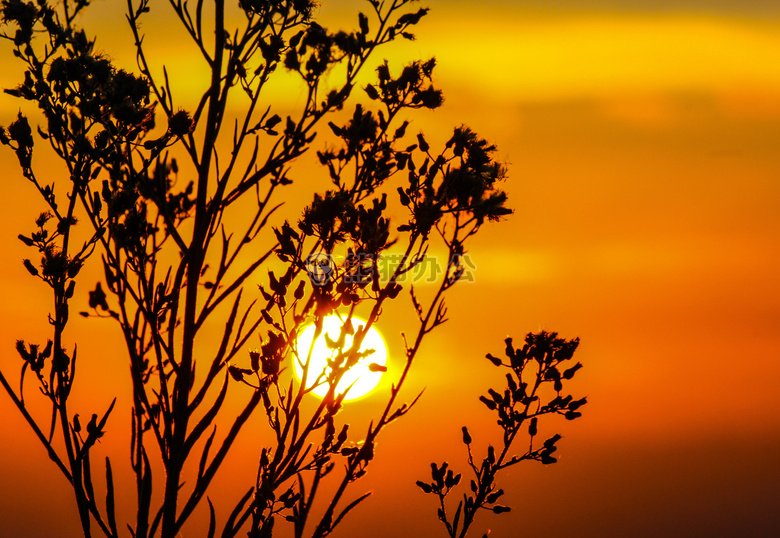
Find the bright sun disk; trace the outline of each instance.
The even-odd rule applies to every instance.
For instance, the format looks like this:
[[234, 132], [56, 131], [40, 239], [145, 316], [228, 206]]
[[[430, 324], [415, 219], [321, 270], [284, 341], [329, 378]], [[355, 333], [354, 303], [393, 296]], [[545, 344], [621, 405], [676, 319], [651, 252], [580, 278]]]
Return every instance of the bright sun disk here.
[[[378, 365], [380, 370], [386, 365], [387, 357], [386, 345], [379, 333], [372, 325], [364, 337], [360, 351], [373, 349], [373, 352], [361, 358], [357, 364], [345, 372], [336, 388], [336, 394], [348, 391], [343, 400], [351, 400], [364, 396], [376, 387], [382, 377], [382, 371], [371, 371], [369, 365], [373, 364]], [[306, 386], [310, 388], [319, 375], [328, 369], [327, 361], [339, 350], [328, 349], [324, 334], [334, 341], [338, 340], [343, 322], [336, 314], [323, 318], [323, 330], [317, 340], [313, 342], [316, 327], [312, 324], [306, 327], [297, 339], [297, 349], [301, 360], [305, 360], [312, 345], [311, 357]], [[311, 391], [319, 397], [324, 397], [328, 390], [328, 383], [321, 383]], [[303, 376], [303, 369], [300, 361], [293, 355], [294, 371], [300, 381]], [[367, 323], [363, 320], [353, 316], [352, 324], [356, 332]], [[344, 350], [348, 350], [352, 343], [352, 334], [345, 337]]]

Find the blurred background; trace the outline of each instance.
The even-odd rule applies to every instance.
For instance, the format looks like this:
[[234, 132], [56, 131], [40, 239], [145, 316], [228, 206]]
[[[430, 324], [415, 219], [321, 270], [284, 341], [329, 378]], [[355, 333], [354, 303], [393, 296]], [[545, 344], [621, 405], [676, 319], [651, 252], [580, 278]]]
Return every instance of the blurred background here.
[[[780, 13], [780, 5], [769, 0], [525, 1], [429, 0], [430, 13], [417, 27], [417, 41], [394, 44], [379, 53], [393, 64], [436, 56], [435, 76], [447, 99], [441, 110], [413, 115], [410, 133], [424, 131], [432, 145], [445, 142], [454, 126], [466, 124], [495, 145], [510, 174], [506, 186], [514, 214], [502, 223], [487, 225], [469, 248], [475, 281], [457, 286], [449, 300], [450, 321], [427, 340], [407, 395], [426, 389], [416, 410], [387, 430], [368, 475], [353, 487], [354, 496], [371, 489], [375, 494], [349, 517], [338, 536], [444, 536], [433, 497], [424, 495], [413, 483], [429, 477], [429, 463], [445, 461], [466, 471], [460, 427], [468, 424], [478, 450], [500, 442], [500, 431], [478, 398], [489, 387], [502, 388], [503, 376], [483, 356], [503, 353], [503, 338], [543, 329], [582, 339], [576, 358], [585, 365], [569, 386], [575, 396], [589, 396], [583, 419], [549, 423], [541, 433], [562, 433], [556, 465], [521, 464], [500, 477], [511, 513], [479, 518], [472, 535], [544, 537], [771, 536], [780, 532], [780, 389]], [[0, 395], [0, 534], [7, 536], [77, 536], [79, 528], [72, 494], [5, 394]], [[42, 206], [18, 172], [12, 151], [0, 151], [3, 262], [0, 266], [0, 366], [11, 379], [21, 363], [13, 348], [16, 339], [44, 339], [48, 297], [19, 261], [30, 254], [15, 236], [31, 227]], [[106, 321], [77, 319], [72, 322], [86, 372], [102, 381], [94, 391], [85, 380], [79, 397], [86, 413], [105, 409], [113, 396], [130, 399], [123, 378], [125, 363], [116, 328]], [[223, 516], [253, 481], [261, 439], [248, 428], [211, 495]], [[97, 1], [82, 22], [119, 66], [134, 67], [120, 2]], [[187, 42], [165, 31], [166, 18], [154, 16], [145, 29], [176, 78], [180, 99], [192, 99], [186, 88], [199, 72]], [[322, 1], [320, 23], [331, 29], [356, 27], [358, 10], [371, 10], [363, 1]], [[403, 301], [384, 317], [381, 328], [393, 355], [403, 349], [399, 331], [411, 329], [413, 312]], [[379, 408], [385, 395], [380, 390], [345, 409], [345, 420], [360, 424]], [[5, 43], [0, 81], [6, 89], [22, 79]], [[302, 176], [311, 176], [300, 192], [327, 186], [327, 174], [304, 162]], [[12, 122], [21, 104], [9, 96], [0, 96], [0, 125]], [[123, 461], [129, 446], [109, 431], [101, 448]], [[290, 108], [301, 95], [281, 89], [271, 97]], [[126, 429], [128, 417], [115, 415], [116, 430]], [[203, 534], [191, 526], [186, 536]]]

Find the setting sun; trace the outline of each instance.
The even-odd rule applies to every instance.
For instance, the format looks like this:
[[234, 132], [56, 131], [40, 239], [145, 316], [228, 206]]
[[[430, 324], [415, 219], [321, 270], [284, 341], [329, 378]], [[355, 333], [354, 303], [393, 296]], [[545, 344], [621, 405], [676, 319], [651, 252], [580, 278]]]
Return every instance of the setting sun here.
[[[298, 380], [303, 378], [303, 363], [307, 356], [311, 357], [306, 382], [307, 389], [316, 383], [311, 392], [323, 398], [329, 389], [321, 374], [329, 369], [328, 362], [338, 354], [340, 350], [329, 348], [326, 337], [335, 343], [338, 339], [344, 322], [337, 314], [324, 318], [322, 332], [316, 340], [314, 340], [316, 328], [314, 324], [307, 326], [297, 340], [298, 359], [294, 358], [294, 369]], [[367, 394], [377, 386], [386, 367], [387, 353], [385, 344], [380, 334], [374, 327], [370, 327], [363, 340], [360, 352], [374, 350], [360, 359], [358, 363], [346, 372], [337, 386], [336, 393], [348, 392], [343, 400], [351, 400], [359, 398]], [[353, 316], [351, 320], [355, 333], [365, 326], [365, 321]], [[352, 344], [353, 334], [347, 334], [342, 348], [346, 354]]]

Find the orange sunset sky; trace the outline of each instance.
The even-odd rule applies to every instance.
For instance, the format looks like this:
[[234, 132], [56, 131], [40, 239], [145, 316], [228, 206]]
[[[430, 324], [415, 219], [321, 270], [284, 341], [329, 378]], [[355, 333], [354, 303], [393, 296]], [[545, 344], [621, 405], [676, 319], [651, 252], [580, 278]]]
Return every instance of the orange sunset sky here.
[[[501, 435], [477, 397], [504, 380], [483, 356], [503, 352], [503, 338], [543, 329], [582, 339], [578, 358], [585, 366], [570, 385], [573, 394], [589, 396], [583, 419], [551, 424], [549, 432], [563, 434], [556, 465], [520, 464], [501, 477], [511, 513], [480, 518], [472, 535], [546, 537], [771, 536], [780, 533], [780, 103], [780, 4], [767, 0], [523, 1], [429, 0], [430, 14], [417, 26], [417, 41], [394, 44], [379, 53], [394, 63], [437, 56], [436, 78], [447, 99], [441, 110], [412, 115], [412, 128], [442, 143], [453, 127], [464, 123], [495, 144], [510, 173], [506, 186], [514, 213], [504, 222], [485, 227], [471, 246], [475, 282], [458, 285], [449, 300], [450, 321], [429, 337], [408, 390], [409, 400], [423, 387], [425, 394], [414, 412], [385, 432], [369, 473], [352, 492], [375, 491], [335, 535], [347, 537], [445, 536], [433, 497], [424, 495], [413, 483], [429, 476], [429, 462], [445, 460], [466, 470], [459, 428], [468, 424], [481, 448]], [[72, 493], [5, 394], [0, 394], [0, 536], [78, 536], [79, 528]], [[45, 290], [25, 271], [20, 259], [32, 255], [15, 236], [27, 231], [42, 206], [19, 174], [12, 151], [0, 147], [0, 246], [0, 368], [14, 380], [21, 363], [13, 347], [16, 338], [39, 339], [49, 304]], [[114, 327], [104, 320], [72, 320], [73, 334], [90, 335], [79, 347], [81, 367], [104, 380], [96, 391], [79, 396], [86, 408], [105, 408], [113, 395], [126, 396], [125, 363]], [[259, 443], [249, 427], [211, 495], [223, 518], [254, 478]], [[124, 1], [98, 0], [82, 22], [120, 66], [135, 67], [121, 12]], [[179, 98], [194, 99], [199, 66], [186, 63], [193, 53], [188, 44], [165, 32], [165, 17], [150, 21], [145, 29], [172, 72]], [[324, 0], [319, 15], [327, 28], [354, 27], [363, 2]], [[400, 334], [411, 311], [389, 311], [380, 325], [392, 353], [401, 350]], [[381, 390], [350, 405], [344, 415], [359, 423], [382, 403]], [[1, 45], [0, 82], [5, 89], [21, 80], [7, 44]], [[128, 455], [125, 440], [111, 441], [111, 423], [102, 448], [124, 466]], [[12, 122], [21, 103], [6, 94], [0, 97], [0, 125]], [[281, 83], [273, 98], [292, 107], [301, 93]], [[113, 417], [116, 431], [127, 429], [127, 412]], [[327, 173], [306, 167], [307, 174], [326, 185]]]

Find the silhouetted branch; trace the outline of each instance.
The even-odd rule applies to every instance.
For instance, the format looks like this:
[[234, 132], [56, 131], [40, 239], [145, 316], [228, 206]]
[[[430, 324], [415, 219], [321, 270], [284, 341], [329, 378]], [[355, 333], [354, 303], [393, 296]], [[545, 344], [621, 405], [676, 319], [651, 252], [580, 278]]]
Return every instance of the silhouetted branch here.
[[[417, 481], [417, 485], [427, 494], [435, 494], [439, 500], [438, 517], [445, 526], [450, 537], [465, 538], [478, 511], [482, 509], [498, 514], [509, 512], [510, 507], [496, 503], [505, 492], [496, 485], [497, 472], [522, 461], [535, 460], [547, 465], [558, 461], [552, 455], [557, 449], [556, 444], [562, 437], [557, 434], [544, 441], [541, 448], [534, 448], [534, 441], [538, 433], [539, 417], [550, 414], [560, 414], [570, 421], [581, 416], [580, 408], [588, 401], [585, 397], [575, 401], [571, 395], [562, 396], [563, 380], [570, 380], [581, 366], [580, 362], [562, 371], [561, 367], [572, 358], [580, 339], [566, 340], [553, 333], [542, 332], [527, 334], [523, 348], [515, 349], [512, 338], [507, 338], [505, 352], [507, 362], [488, 353], [486, 357], [496, 366], [509, 369], [506, 374], [507, 386], [502, 393], [490, 388], [488, 394], [479, 398], [486, 407], [498, 415], [498, 424], [503, 430], [502, 445], [498, 452], [492, 444], [488, 446], [486, 455], [480, 464], [475, 463], [472, 448], [473, 440], [466, 426], [461, 429], [468, 456], [467, 462], [474, 477], [470, 482], [470, 492], [463, 495], [463, 500], [458, 502], [454, 516], [448, 517], [446, 498], [460, 483], [462, 475], [454, 473], [445, 462], [440, 465], [431, 463], [431, 482]], [[526, 430], [530, 439], [528, 449], [521, 455], [509, 456], [517, 435]]]

